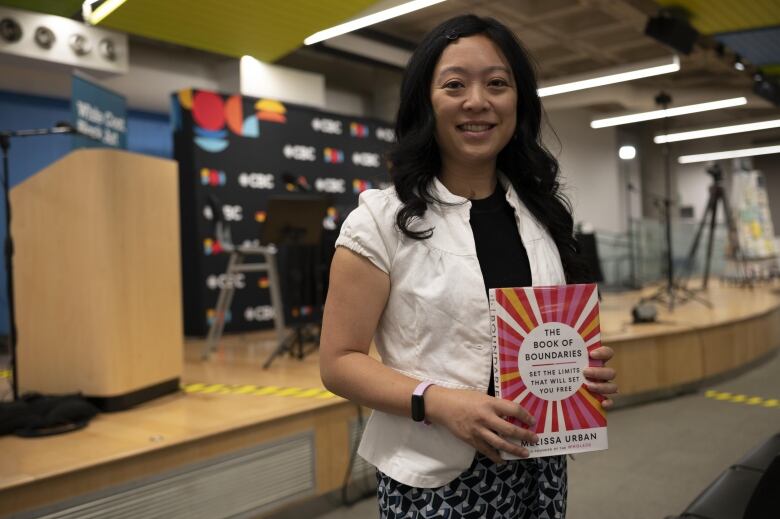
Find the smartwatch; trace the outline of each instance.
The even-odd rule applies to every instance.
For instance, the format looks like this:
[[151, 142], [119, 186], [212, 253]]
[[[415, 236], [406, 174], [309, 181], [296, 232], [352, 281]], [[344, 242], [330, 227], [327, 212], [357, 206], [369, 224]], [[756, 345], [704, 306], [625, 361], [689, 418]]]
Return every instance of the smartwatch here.
[[434, 383], [431, 382], [421, 382], [414, 390], [411, 397], [411, 415], [413, 420], [417, 422], [423, 422], [427, 425], [431, 424], [425, 418], [424, 392]]

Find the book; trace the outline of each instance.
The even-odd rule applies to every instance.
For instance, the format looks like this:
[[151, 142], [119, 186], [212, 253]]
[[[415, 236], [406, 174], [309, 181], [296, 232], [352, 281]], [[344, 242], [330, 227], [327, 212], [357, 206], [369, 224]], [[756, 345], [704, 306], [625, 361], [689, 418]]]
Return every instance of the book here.
[[[510, 423], [534, 431], [540, 440], [535, 443], [506, 438], [527, 448], [531, 458], [601, 450], [608, 448], [606, 415], [601, 403], [605, 397], [587, 390], [583, 369], [589, 366], [602, 366], [603, 362], [590, 359], [589, 352], [601, 345], [598, 292], [595, 283], [546, 287], [498, 288], [489, 291], [494, 363], [494, 386], [498, 397], [515, 402], [536, 417], [536, 425], [529, 426], [512, 417], [507, 418]], [[517, 459], [512, 454], [502, 452], [503, 459]]]

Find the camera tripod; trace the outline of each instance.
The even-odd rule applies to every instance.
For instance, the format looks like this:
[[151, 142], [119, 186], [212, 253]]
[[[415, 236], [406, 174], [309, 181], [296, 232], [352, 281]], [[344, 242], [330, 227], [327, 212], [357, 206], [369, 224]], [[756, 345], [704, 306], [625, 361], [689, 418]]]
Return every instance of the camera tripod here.
[[[729, 248], [729, 255], [733, 257], [744, 270], [744, 263], [736, 234], [736, 227], [730, 209], [730, 205], [723, 187], [723, 173], [719, 164], [714, 163], [706, 169], [713, 181], [709, 189], [709, 197], [706, 208], [698, 228], [686, 261], [686, 269], [688, 273], [692, 273], [697, 251], [705, 226], [708, 222], [707, 251], [705, 260], [704, 273], [701, 289], [707, 290], [710, 271], [718, 206], [722, 205], [727, 225]], [[750, 284], [748, 277], [744, 276], [743, 281]]]

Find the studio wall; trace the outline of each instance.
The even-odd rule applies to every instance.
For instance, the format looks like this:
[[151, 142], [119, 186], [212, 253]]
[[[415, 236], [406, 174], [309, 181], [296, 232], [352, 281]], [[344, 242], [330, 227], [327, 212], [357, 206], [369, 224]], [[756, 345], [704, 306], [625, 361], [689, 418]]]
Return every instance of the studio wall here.
[[[246, 273], [231, 279], [224, 276], [229, 256], [215, 235], [215, 200], [222, 209], [222, 218], [230, 228], [233, 245], [266, 243], [264, 236], [265, 222], [278, 216], [267, 211], [269, 198], [294, 192], [309, 191], [327, 196], [329, 207], [322, 224], [324, 231], [331, 232], [329, 245], [323, 245], [324, 255], [332, 250], [338, 224], [357, 204], [359, 194], [365, 190], [388, 185], [389, 178], [383, 155], [394, 136], [390, 124], [371, 119], [351, 117], [282, 102], [199, 90], [184, 90], [173, 96], [175, 131], [175, 157], [180, 167], [183, 291], [186, 335], [204, 335], [215, 318], [215, 308], [219, 289], [226, 285], [236, 287], [234, 299], [226, 318], [226, 332], [271, 327], [274, 313], [270, 304], [268, 275], [259, 273]], [[307, 302], [296, 304], [285, 280], [291, 275], [290, 262], [280, 258], [282, 288], [287, 312], [286, 320], [320, 313]]]

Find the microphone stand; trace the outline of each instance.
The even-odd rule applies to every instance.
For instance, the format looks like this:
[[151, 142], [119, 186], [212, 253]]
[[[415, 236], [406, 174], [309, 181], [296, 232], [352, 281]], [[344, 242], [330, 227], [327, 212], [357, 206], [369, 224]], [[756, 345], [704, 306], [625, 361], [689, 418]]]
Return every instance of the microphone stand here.
[[10, 178], [10, 172], [8, 154], [12, 137], [29, 137], [46, 135], [69, 134], [78, 133], [73, 127], [66, 123], [58, 123], [56, 127], [10, 131], [0, 131], [0, 149], [2, 153], [2, 162], [3, 166], [2, 185], [5, 207], [6, 224], [5, 228], [6, 234], [4, 248], [9, 316], [9, 334], [8, 339], [11, 371], [12, 396], [14, 401], [18, 400], [17, 353], [16, 349], [17, 343], [17, 334], [15, 318], [13, 277], [13, 242], [11, 234]]

